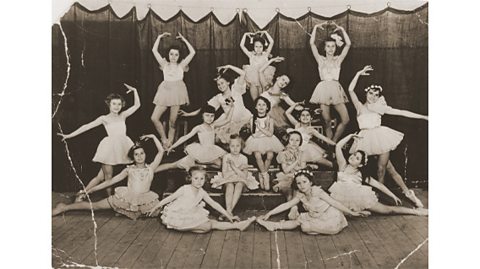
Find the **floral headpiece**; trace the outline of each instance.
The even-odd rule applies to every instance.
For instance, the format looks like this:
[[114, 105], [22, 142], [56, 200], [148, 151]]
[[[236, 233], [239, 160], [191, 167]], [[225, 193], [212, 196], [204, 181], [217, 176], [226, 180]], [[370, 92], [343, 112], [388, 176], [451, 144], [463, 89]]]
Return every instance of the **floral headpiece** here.
[[330, 35], [331, 38], [335, 40], [336, 45], [339, 47], [343, 46], [344, 43], [342, 37], [336, 33], [334, 33]]
[[370, 90], [379, 90], [381, 93], [383, 90], [383, 88], [379, 85], [375, 85], [373, 84], [363, 90], [366, 92], [368, 92]]
[[307, 169], [301, 169], [294, 173], [294, 177], [297, 177], [299, 175], [304, 174], [308, 175], [313, 178], [314, 175], [313, 172]]

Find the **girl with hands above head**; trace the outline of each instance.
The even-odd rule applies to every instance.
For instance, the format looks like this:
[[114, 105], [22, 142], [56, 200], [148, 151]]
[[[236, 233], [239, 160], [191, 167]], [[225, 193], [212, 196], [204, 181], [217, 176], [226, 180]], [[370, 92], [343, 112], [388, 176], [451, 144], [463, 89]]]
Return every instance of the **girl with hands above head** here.
[[[247, 87], [250, 91], [250, 95], [254, 101], [262, 92], [262, 88], [260, 84], [259, 72], [265, 73], [267, 77], [272, 77], [275, 72], [275, 67], [269, 65], [265, 67], [260, 71], [260, 68], [266, 63], [267, 63], [272, 50], [274, 44], [274, 40], [267, 31], [261, 31], [253, 33], [251, 32], [244, 33], [240, 42], [240, 47], [244, 53], [249, 59], [249, 65], [246, 65], [243, 67], [246, 73], [245, 79], [247, 83]], [[253, 45], [253, 50], [249, 51], [245, 46], [247, 37], [249, 37], [251, 42]], [[265, 40], [264, 35], [266, 38]]]
[[[341, 65], [347, 54], [350, 48], [351, 44], [350, 38], [343, 27], [339, 26], [333, 22], [331, 24], [336, 27], [332, 34], [324, 41], [324, 46], [325, 56], [320, 54], [315, 43], [317, 28], [324, 29], [323, 27], [327, 22], [315, 25], [312, 31], [310, 42], [310, 46], [314, 57], [318, 65], [318, 69], [321, 81], [317, 85], [311, 97], [310, 102], [315, 104], [319, 104], [322, 112], [326, 136], [334, 141], [338, 141], [345, 129], [349, 121], [349, 115], [345, 104], [349, 101], [344, 90], [339, 82], [339, 78]], [[330, 112], [330, 106], [333, 106], [340, 116], [340, 121], [337, 126], [335, 134], [332, 133], [331, 122], [332, 118]], [[336, 50], [342, 47], [344, 47], [339, 55], [335, 55]], [[341, 32], [345, 40], [343, 42], [342, 37], [335, 32]]]
[[[300, 226], [302, 232], [313, 235], [320, 234], [337, 234], [348, 225], [344, 213], [354, 216], [367, 216], [371, 213], [367, 211], [354, 212], [336, 200], [332, 198], [319, 186], [314, 186], [312, 181], [313, 179], [313, 172], [308, 168], [296, 171], [292, 188], [297, 191], [295, 196], [290, 200], [278, 206], [263, 216], [257, 218], [257, 222], [269, 231], [282, 230], [292, 230]], [[301, 202], [307, 212], [299, 214], [298, 219], [276, 222], [268, 221], [269, 217], [287, 210], [295, 206]]]
[[359, 134], [362, 138], [355, 141], [350, 150], [351, 153], [361, 150], [368, 155], [378, 155], [377, 170], [377, 178], [382, 184], [387, 170], [398, 186], [400, 186], [404, 194], [418, 207], [423, 207], [422, 203], [415, 195], [414, 191], [408, 189], [399, 173], [398, 173], [389, 159], [390, 153], [399, 145], [403, 138], [403, 133], [381, 125], [381, 119], [384, 114], [395, 115], [410, 118], [428, 120], [427, 116], [422, 115], [405, 110], [396, 109], [388, 106], [384, 97], [382, 94], [383, 90], [382, 86], [378, 85], [372, 85], [364, 89], [366, 100], [362, 105], [355, 92], [355, 88], [358, 80], [361, 76], [369, 76], [369, 72], [373, 71], [372, 66], [368, 65], [358, 72], [352, 80], [349, 87], [349, 93], [353, 103], [357, 112], [357, 119], [360, 130]]
[[[176, 38], [184, 42], [188, 49], [189, 53], [184, 59], [180, 47], [173, 45], [168, 50], [168, 60], [160, 55], [158, 48], [160, 41], [163, 37], [170, 36], [170, 33], [166, 32], [158, 36], [152, 48], [152, 52], [160, 67], [163, 72], [164, 81], [159, 86], [153, 101], [155, 107], [150, 119], [153, 123], [162, 140], [163, 145], [167, 148], [173, 143], [175, 132], [175, 124], [177, 119], [180, 106], [189, 103], [187, 88], [183, 80], [184, 72], [188, 72], [188, 65], [191, 61], [196, 53], [194, 48], [180, 32]], [[163, 126], [161, 122], [161, 118], [163, 114], [170, 107], [168, 137], [166, 134]]]
[[[81, 127], [69, 134], [58, 133], [62, 140], [69, 139], [81, 134], [100, 125], [104, 126], [107, 133], [107, 137], [103, 138], [97, 148], [93, 161], [101, 164], [102, 166], [96, 177], [91, 180], [86, 187], [87, 190], [97, 185], [104, 180], [110, 180], [113, 175], [113, 166], [121, 164], [127, 164], [132, 162], [127, 155], [129, 149], [133, 146], [133, 142], [126, 134], [126, 125], [125, 120], [136, 111], [140, 108], [140, 99], [136, 88], [126, 84], [123, 85], [127, 88], [127, 94], [133, 91], [134, 97], [134, 102], [133, 106], [123, 111], [125, 104], [125, 100], [121, 95], [114, 93], [110, 94], [106, 97], [105, 101], [110, 113], [101, 116], [89, 123], [82, 125]], [[108, 194], [111, 195], [111, 189], [107, 189]], [[77, 201], [82, 200], [77, 197]]]
[[[399, 206], [401, 203], [400, 199], [391, 192], [386, 186], [374, 179], [366, 175], [365, 167], [368, 161], [368, 156], [364, 151], [358, 150], [352, 153], [347, 160], [343, 157], [342, 147], [352, 138], [359, 140], [363, 138], [354, 134], [350, 134], [338, 142], [336, 146], [336, 153], [339, 170], [337, 180], [329, 189], [332, 198], [336, 199], [349, 208], [356, 211], [366, 210], [384, 214], [401, 214], [424, 215], [428, 215], [428, 210], [423, 208], [413, 209]], [[379, 202], [374, 192], [370, 186], [374, 187], [392, 198], [398, 206], [388, 206]]]
[[[205, 181], [205, 177], [206, 171], [201, 166], [194, 166], [189, 169], [189, 175], [187, 179], [188, 184], [181, 187], [171, 195], [165, 198], [158, 203], [150, 210], [149, 214], [155, 215], [157, 211], [164, 206], [161, 218], [162, 222], [167, 228], [181, 231], [189, 231], [197, 233], [204, 233], [213, 230], [228, 230], [237, 229], [241, 231], [245, 230], [251, 223], [255, 221], [255, 217], [251, 217], [246, 220], [242, 221], [237, 217], [228, 212], [219, 204], [213, 200], [203, 188]], [[206, 203], [227, 218], [231, 222], [221, 222], [214, 220], [208, 218], [209, 213], [204, 207]]]
[[153, 161], [150, 165], [145, 163], [146, 157], [143, 143], [136, 143], [129, 150], [128, 155], [134, 162], [113, 178], [106, 181], [81, 193], [86, 195], [108, 187], [128, 178], [127, 186], [119, 187], [115, 188], [115, 194], [97, 202], [90, 203], [86, 201], [73, 203], [68, 205], [61, 203], [57, 204], [51, 215], [54, 216], [67, 211], [74, 210], [98, 210], [111, 209], [134, 220], [141, 216], [145, 216], [147, 212], [152, 216], [158, 215], [160, 211], [154, 211], [150, 210], [158, 203], [158, 194], [149, 190], [150, 189], [154, 174], [154, 170], [160, 163], [162, 159], [164, 151], [161, 142], [152, 134], [143, 136], [139, 139], [143, 140], [152, 139], [157, 147], [158, 152]]

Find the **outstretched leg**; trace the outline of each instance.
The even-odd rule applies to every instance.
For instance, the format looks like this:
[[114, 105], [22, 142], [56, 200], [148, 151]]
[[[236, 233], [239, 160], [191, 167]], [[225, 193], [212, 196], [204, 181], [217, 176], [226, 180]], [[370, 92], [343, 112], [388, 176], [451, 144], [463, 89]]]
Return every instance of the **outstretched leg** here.
[[332, 139], [335, 143], [339, 140], [343, 133], [346, 127], [350, 120], [346, 106], [344, 103], [342, 103], [334, 106], [334, 107], [339, 114], [340, 118], [340, 122], [337, 125], [335, 133]]
[[[112, 179], [113, 175], [113, 167], [112, 165], [102, 164], [102, 170], [104, 175], [104, 179], [107, 180], [108, 180]], [[113, 191], [112, 187], [108, 187], [106, 190], [108, 195], [112, 195]]]
[[57, 204], [55, 208], [52, 212], [52, 216], [54, 216], [67, 211], [76, 210], [89, 210], [92, 208], [94, 209], [92, 210], [111, 209], [111, 207], [107, 200], [109, 198], [106, 198], [102, 200], [91, 204], [88, 202], [84, 202], [86, 201], [71, 204], [67, 205], [63, 203], [61, 203]]
[[300, 226], [300, 222], [296, 220], [280, 221], [280, 222], [267, 221], [260, 219], [256, 219], [257, 223], [258, 223], [265, 228], [270, 231], [281, 230], [292, 230], [299, 226]]
[[169, 145], [172, 145], [174, 141], [176, 129], [176, 123], [180, 106], [176, 105], [178, 106], [171, 106], [170, 109], [169, 122], [168, 139]]
[[[100, 169], [97, 175], [91, 180], [90, 181], [85, 188], [87, 191], [104, 181], [105, 176], [104, 178], [103, 170], [101, 169]], [[83, 189], [76, 194], [76, 197], [75, 202], [79, 202], [85, 199], [85, 195], [81, 193], [83, 193]]]
[[160, 106], [156, 105], [151, 116], [151, 120], [160, 136], [162, 141], [161, 141], [165, 149], [169, 147], [168, 142], [168, 140], [163, 126], [161, 122], [161, 118], [163, 114], [167, 109], [167, 107], [165, 106]]
[[328, 138], [332, 139], [333, 136], [333, 132], [331, 126], [331, 122], [330, 107], [329, 105], [321, 104], [320, 105], [322, 116], [324, 123], [325, 134]]
[[407, 214], [412, 215], [427, 216], [428, 214], [428, 210], [423, 208], [411, 209], [413, 208], [408, 208], [400, 206], [388, 206], [377, 202], [375, 205], [367, 209], [370, 211], [383, 214]]
[[212, 230], [230, 230], [237, 229], [241, 231], [245, 230], [251, 223], [255, 221], [256, 217], [251, 217], [246, 220], [238, 222], [231, 223], [229, 222], [221, 222], [214, 220], [208, 220], [210, 221], [203, 224], [193, 228], [189, 231], [196, 233], [204, 233], [208, 232]]
[[378, 155], [377, 170], [377, 177], [378, 181], [384, 184], [384, 180], [386, 169], [387, 163], [389, 162], [389, 158], [390, 152], [386, 152], [388, 153], [385, 153]]
[[233, 210], [238, 202], [240, 198], [243, 191], [243, 189], [245, 185], [243, 182], [239, 182], [234, 184], [234, 190], [232, 199], [231, 204], [231, 211], [228, 212], [232, 213], [233, 211]]
[[409, 189], [408, 188], [400, 174], [397, 172], [391, 161], [388, 161], [387, 166], [386, 168], [388, 172], [397, 184], [402, 190], [402, 191], [406, 196], [408, 198], [418, 207], [423, 207], [423, 203], [416, 197], [414, 191]]

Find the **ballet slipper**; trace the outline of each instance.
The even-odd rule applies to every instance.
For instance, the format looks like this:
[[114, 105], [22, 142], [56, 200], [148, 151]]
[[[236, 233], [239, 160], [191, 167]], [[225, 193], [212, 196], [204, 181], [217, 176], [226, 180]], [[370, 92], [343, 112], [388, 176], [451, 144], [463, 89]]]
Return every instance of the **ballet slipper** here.
[[422, 208], [417, 208], [416, 210], [415, 208], [416, 214], [416, 215], [421, 216], [428, 216], [428, 209]]
[[298, 211], [298, 207], [294, 206], [295, 207], [292, 207], [288, 215], [288, 218], [291, 220], [296, 220], [299, 216], [300, 215]]
[[404, 191], [405, 196], [413, 202], [417, 208], [423, 208], [424, 206], [422, 202], [416, 197], [414, 191], [410, 189], [405, 192]]

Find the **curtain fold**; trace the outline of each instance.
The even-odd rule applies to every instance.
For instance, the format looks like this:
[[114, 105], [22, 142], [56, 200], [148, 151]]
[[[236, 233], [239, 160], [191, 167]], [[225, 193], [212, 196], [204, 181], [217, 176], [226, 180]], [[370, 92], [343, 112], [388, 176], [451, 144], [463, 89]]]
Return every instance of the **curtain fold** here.
[[[217, 66], [231, 64], [241, 67], [249, 61], [238, 46], [244, 32], [259, 30], [258, 26], [245, 11], [226, 24], [222, 24], [212, 11], [196, 23], [181, 11], [166, 21], [150, 10], [142, 20], [138, 20], [135, 8], [120, 18], [113, 11], [110, 6], [92, 12], [77, 3], [61, 19], [59, 24], [52, 25], [52, 111], [58, 110], [52, 120], [52, 133], [57, 134], [59, 123], [64, 132], [68, 133], [108, 112], [103, 100], [108, 94], [114, 92], [122, 94], [127, 99], [127, 107], [133, 104], [133, 96], [127, 95], [123, 82], [138, 88], [142, 105], [140, 109], [127, 120], [127, 133], [133, 140], [144, 133], [156, 133], [149, 117], [154, 107], [152, 101], [158, 86], [163, 79], [163, 75], [151, 51], [155, 39], [160, 33], [170, 32], [173, 36], [161, 40], [159, 52], [166, 57], [168, 47], [174, 44], [181, 44], [182, 53], [187, 53], [187, 47], [173, 38], [180, 32], [191, 42], [197, 52], [184, 78], [187, 85], [191, 103], [186, 109], [193, 110], [201, 106], [218, 91], [214, 79]], [[428, 7], [424, 6], [410, 13], [389, 9], [369, 15], [348, 11], [337, 15], [333, 18], [325, 18], [310, 12], [295, 20], [279, 13], [263, 28], [271, 34], [275, 42], [272, 55], [286, 57], [285, 62], [276, 64], [277, 74], [286, 74], [293, 80], [287, 91], [294, 100], [308, 100], [319, 80], [317, 66], [308, 44], [310, 32], [315, 24], [332, 19], [338, 24], [345, 27], [352, 41], [352, 47], [342, 66], [340, 81], [345, 90], [356, 72], [366, 65], [373, 65], [375, 70], [370, 77], [362, 78], [358, 85], [358, 89], [375, 82], [384, 86], [384, 94], [390, 106], [428, 115]], [[426, 122], [398, 117], [384, 116], [384, 124], [406, 134], [404, 141], [392, 157], [397, 170], [410, 181], [428, 181], [428, 130]], [[86, 183], [97, 173], [100, 166], [91, 161], [99, 142], [107, 134], [102, 126], [68, 140], [71, 157], [82, 180]], [[57, 191], [71, 191], [79, 188], [66, 156], [64, 146], [57, 136], [52, 136], [53, 189]], [[348, 104], [351, 120], [348, 132], [358, 128], [352, 106]], [[317, 35], [317, 45], [321, 51], [320, 40], [326, 38], [326, 33], [319, 31]], [[70, 66], [67, 82], [67, 61]], [[66, 38], [68, 59], [66, 53], [64, 34]], [[65, 95], [61, 94], [66, 84]], [[358, 94], [362, 99], [363, 95], [359, 90]]]

